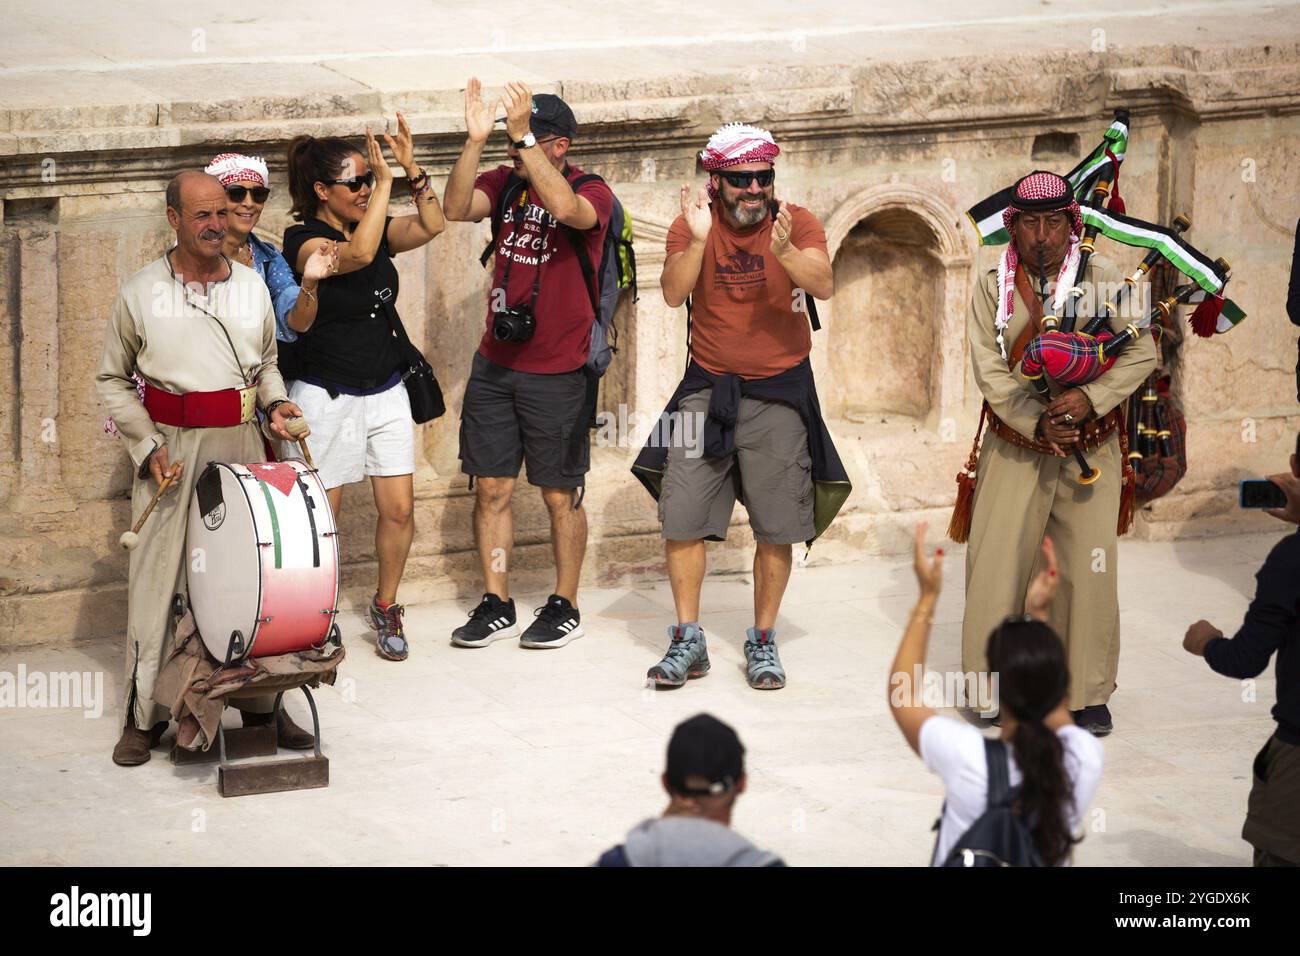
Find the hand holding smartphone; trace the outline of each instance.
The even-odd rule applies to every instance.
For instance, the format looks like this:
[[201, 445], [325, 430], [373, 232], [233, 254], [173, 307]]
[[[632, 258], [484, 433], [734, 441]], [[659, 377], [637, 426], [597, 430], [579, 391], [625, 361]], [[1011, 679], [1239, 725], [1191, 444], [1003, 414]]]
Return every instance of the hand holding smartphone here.
[[1240, 507], [1244, 508], [1267, 509], [1281, 509], [1287, 506], [1287, 497], [1283, 489], [1268, 479], [1251, 479], [1240, 481]]
[[1300, 477], [1290, 473], [1283, 473], [1270, 476], [1266, 479], [1246, 480], [1240, 483], [1240, 503], [1242, 508], [1263, 508], [1271, 516], [1292, 524], [1300, 524]]

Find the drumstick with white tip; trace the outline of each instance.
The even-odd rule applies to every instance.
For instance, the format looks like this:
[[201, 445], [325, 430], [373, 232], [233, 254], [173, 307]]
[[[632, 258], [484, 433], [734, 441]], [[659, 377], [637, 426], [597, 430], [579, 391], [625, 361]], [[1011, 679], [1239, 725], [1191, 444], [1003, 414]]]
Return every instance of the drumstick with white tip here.
[[303, 453], [303, 457], [309, 468], [315, 468], [304, 435], [308, 430], [308, 426], [304, 417], [293, 417], [284, 419], [284, 428], [299, 444]]
[[123, 533], [119, 539], [119, 543], [126, 551], [133, 551], [139, 544], [139, 532], [157, 503], [179, 474], [182, 465], [182, 461], [175, 461], [163, 476], [155, 493], [142, 514], [131, 530]]

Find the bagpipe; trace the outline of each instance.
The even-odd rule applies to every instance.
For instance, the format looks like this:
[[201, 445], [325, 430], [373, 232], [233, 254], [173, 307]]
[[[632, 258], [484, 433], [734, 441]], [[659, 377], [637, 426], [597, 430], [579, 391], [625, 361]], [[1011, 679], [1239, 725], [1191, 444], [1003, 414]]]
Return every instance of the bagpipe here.
[[[1177, 305], [1199, 301], [1188, 322], [1196, 336], [1207, 337], [1231, 330], [1245, 318], [1245, 313], [1222, 293], [1230, 275], [1230, 264], [1222, 258], [1212, 260], [1182, 237], [1191, 226], [1189, 218], [1179, 215], [1168, 228], [1127, 215], [1118, 188], [1119, 171], [1128, 146], [1128, 112], [1120, 108], [1098, 147], [1065, 176], [1079, 201], [1084, 228], [1079, 244], [1079, 260], [1067, 294], [1061, 299], [1060, 314], [1044, 315], [1039, 333], [1026, 345], [1019, 369], [1046, 403], [1053, 397], [1049, 379], [1061, 387], [1077, 387], [1094, 381], [1110, 369], [1126, 347], [1149, 329], [1155, 330], [1172, 315]], [[1148, 249], [1142, 260], [1108, 300], [1095, 302], [1094, 316], [1076, 332], [1080, 304], [1088, 293], [1079, 285], [1100, 234], [1119, 243]], [[1112, 331], [1111, 319], [1122, 314], [1128, 299], [1137, 294], [1141, 280], [1163, 259], [1191, 281], [1179, 286], [1119, 332]], [[979, 233], [981, 244], [998, 244], [1011, 241], [1000, 215], [1012, 200], [1010, 186], [973, 207], [967, 214]], [[1080, 468], [1080, 484], [1096, 482], [1100, 472], [1088, 465], [1077, 445], [1070, 448]]]

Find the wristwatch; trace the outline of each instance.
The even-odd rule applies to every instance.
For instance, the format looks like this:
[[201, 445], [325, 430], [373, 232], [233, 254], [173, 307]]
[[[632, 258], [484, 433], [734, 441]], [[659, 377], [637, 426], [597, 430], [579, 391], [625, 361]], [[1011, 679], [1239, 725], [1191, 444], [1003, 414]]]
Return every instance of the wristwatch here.
[[513, 148], [520, 149], [530, 148], [536, 145], [537, 141], [533, 133], [530, 130], [521, 140], [512, 142]]

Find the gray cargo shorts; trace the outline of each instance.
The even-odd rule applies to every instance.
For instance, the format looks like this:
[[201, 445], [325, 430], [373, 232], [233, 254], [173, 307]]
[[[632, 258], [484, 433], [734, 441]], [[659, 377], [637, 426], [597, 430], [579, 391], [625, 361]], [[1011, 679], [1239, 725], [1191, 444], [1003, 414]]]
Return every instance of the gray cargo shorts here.
[[712, 390], [707, 389], [689, 395], [679, 404], [679, 418], [672, 423], [670, 448], [658, 508], [664, 540], [725, 539], [733, 508], [742, 485], [755, 540], [768, 544], [792, 544], [809, 540], [814, 536], [812, 475], [806, 428], [798, 411], [787, 404], [742, 397], [739, 408], [733, 453], [723, 458], [709, 459], [702, 454], [703, 426]]
[[526, 463], [528, 483], [538, 487], [573, 488], [582, 487], [590, 464], [590, 435], [585, 423], [578, 420], [587, 397], [587, 377], [583, 369], [557, 374], [526, 373], [499, 366], [475, 352], [463, 401], [459, 445], [463, 473], [478, 477], [518, 477], [521, 465]]

